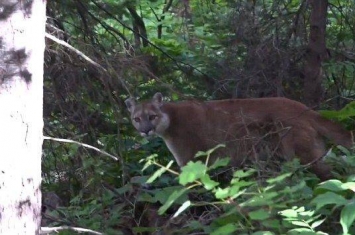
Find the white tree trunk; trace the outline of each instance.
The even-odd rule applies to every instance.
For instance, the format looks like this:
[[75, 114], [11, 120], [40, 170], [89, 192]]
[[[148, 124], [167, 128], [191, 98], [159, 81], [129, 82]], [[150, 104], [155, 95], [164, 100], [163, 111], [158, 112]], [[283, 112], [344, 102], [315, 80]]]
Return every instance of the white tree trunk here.
[[9, 235], [22, 234], [39, 234], [41, 214], [41, 194], [40, 190], [41, 178], [41, 167], [43, 114], [43, 68], [45, 40], [45, 26], [46, 18], [45, 14], [46, 0], [0, 0], [0, 234]]

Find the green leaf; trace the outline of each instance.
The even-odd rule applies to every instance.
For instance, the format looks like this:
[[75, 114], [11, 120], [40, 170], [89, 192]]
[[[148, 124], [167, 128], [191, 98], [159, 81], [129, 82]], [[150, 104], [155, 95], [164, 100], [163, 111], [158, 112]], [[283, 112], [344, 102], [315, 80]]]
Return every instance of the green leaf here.
[[268, 231], [259, 231], [257, 232], [251, 234], [253, 235], [274, 235], [275, 233]]
[[150, 165], [152, 165], [155, 159], [158, 155], [157, 154], [153, 154], [144, 159], [142, 159], [139, 161], [140, 163], [145, 161], [146, 162], [144, 166], [143, 167], [142, 171], [146, 170]]
[[332, 192], [327, 192], [314, 198], [310, 203], [316, 205], [316, 210], [317, 210], [326, 205], [333, 204], [337, 206], [343, 205], [347, 204], [348, 201], [341, 196]]
[[350, 156], [351, 154], [351, 152], [346, 148], [340, 145], [337, 145], [337, 147], [341, 152], [342, 150], [342, 154], [343, 152], [346, 156]]
[[223, 144], [219, 144], [217, 145], [213, 148], [206, 151], [199, 151], [195, 154], [195, 158], [197, 158], [203, 156], [208, 156], [212, 154], [216, 149], [221, 148], [226, 146]]
[[287, 173], [280, 175], [275, 178], [271, 178], [266, 181], [270, 184], [272, 184], [276, 183], [281, 182], [292, 175], [292, 173]]
[[210, 179], [209, 175], [205, 174], [207, 175], [205, 175], [201, 177], [201, 181], [203, 184], [204, 188], [208, 190], [212, 190], [214, 188], [219, 185], [219, 183], [215, 181]]
[[287, 234], [292, 235], [317, 235], [317, 233], [312, 231], [311, 229], [307, 228], [299, 228], [295, 229], [289, 230]]
[[270, 217], [270, 213], [262, 209], [258, 209], [260, 210], [250, 212], [249, 215], [249, 217], [253, 220], [264, 220]]
[[281, 191], [281, 192], [288, 193], [293, 193], [298, 192], [302, 190], [303, 191], [308, 190], [306, 191], [311, 190], [306, 184], [307, 183], [303, 180], [300, 180], [302, 181], [297, 184], [290, 187], [286, 187], [282, 190]]
[[161, 168], [156, 171], [147, 181], [147, 183], [151, 183], [159, 177], [165, 172], [166, 172], [166, 170], [170, 168], [174, 161], [170, 161], [165, 168]]
[[301, 221], [290, 221], [292, 224], [303, 227], [309, 228], [310, 227], [308, 223]]
[[218, 199], [223, 199], [229, 196], [229, 194], [230, 188], [228, 187], [224, 189], [218, 188], [215, 193], [215, 197]]
[[242, 187], [239, 185], [235, 185], [230, 188], [229, 197], [230, 195], [231, 199], [234, 199], [238, 197], [243, 194], [246, 190], [247, 189], [241, 189], [243, 190], [239, 189]]
[[341, 188], [342, 182], [340, 180], [332, 179], [321, 183], [320, 183], [318, 187], [316, 188], [319, 189], [325, 189], [336, 192], [338, 191], [342, 191], [343, 189]]
[[219, 157], [212, 165], [207, 168], [210, 170], [211, 170], [221, 167], [227, 166], [230, 160], [230, 158], [223, 158], [219, 159]]
[[337, 192], [347, 190], [351, 190], [355, 192], [355, 182], [350, 182], [342, 183], [342, 182], [338, 180], [333, 179], [321, 183], [317, 188], [318, 189], [324, 189], [329, 190], [335, 192]]
[[248, 200], [242, 203], [241, 202], [241, 206], [259, 206], [270, 205], [276, 203], [272, 200], [279, 195], [278, 194], [277, 192], [268, 192], [270, 193], [266, 193], [258, 194], [254, 196]]
[[179, 100], [179, 95], [178, 94], [174, 92], [175, 93], [172, 93], [171, 97], [173, 101], [175, 101]]
[[206, 152], [208, 156], [209, 155], [210, 155], [219, 148], [224, 148], [225, 146], [225, 144], [219, 144], [214, 147], [215, 148], [210, 149]]
[[147, 193], [142, 193], [138, 196], [137, 201], [141, 201], [145, 202], [154, 203], [158, 201], [151, 195]]
[[342, 187], [343, 189], [348, 190], [348, 189], [354, 192], [355, 192], [355, 182], [347, 182], [343, 184]]
[[189, 199], [188, 201], [184, 202], [179, 208], [173, 216], [173, 218], [176, 217], [185, 210], [189, 207], [190, 207], [191, 203]]
[[279, 229], [281, 225], [280, 221], [282, 220], [274, 219], [267, 219], [269, 220], [261, 221], [261, 223], [262, 225], [268, 228]]
[[234, 171], [233, 177], [240, 178], [242, 178], [250, 176], [257, 171], [254, 169], [249, 169], [248, 171], [240, 170], [239, 170], [235, 172]]
[[323, 223], [326, 219], [327, 218], [323, 218], [323, 219], [315, 221], [311, 224], [311, 228], [314, 229]]
[[321, 115], [329, 119], [335, 119], [342, 120], [346, 119], [350, 117], [354, 117], [355, 115], [355, 101], [348, 103], [343, 109], [342, 109], [338, 111], [334, 111], [324, 110], [320, 111]]
[[207, 152], [202, 151], [198, 151], [195, 155], [194, 158], [198, 158], [203, 156], [207, 156]]
[[161, 215], [166, 212], [166, 211], [180, 196], [184, 194], [187, 190], [186, 188], [182, 188], [182, 189], [178, 191], [174, 191], [169, 197], [167, 201], [160, 207], [158, 211], [159, 215]]
[[348, 234], [350, 226], [352, 225], [355, 219], [355, 201], [352, 201], [352, 202], [344, 206], [344, 207], [341, 212], [340, 219], [340, 223], [343, 229], [343, 234]]
[[234, 233], [237, 229], [237, 226], [234, 224], [228, 223], [230, 224], [223, 225], [225, 226], [220, 227], [211, 233], [210, 235], [221, 235], [236, 234]]
[[280, 211], [279, 214], [285, 217], [290, 218], [297, 218], [298, 214], [296, 210], [292, 209], [285, 209], [287, 210]]
[[[154, 198], [162, 204], [166, 203], [166, 202], [171, 194], [178, 190], [181, 190], [183, 187], [180, 185], [176, 186], [166, 187], [164, 188], [153, 190]], [[181, 204], [187, 200], [188, 200], [188, 198], [186, 194], [183, 194], [174, 202], [177, 203]]]
[[196, 161], [198, 162], [187, 162], [189, 163], [185, 166], [181, 168], [181, 173], [179, 176], [179, 182], [181, 185], [185, 185], [194, 181], [201, 178], [201, 177], [205, 175], [207, 168], [201, 161]]

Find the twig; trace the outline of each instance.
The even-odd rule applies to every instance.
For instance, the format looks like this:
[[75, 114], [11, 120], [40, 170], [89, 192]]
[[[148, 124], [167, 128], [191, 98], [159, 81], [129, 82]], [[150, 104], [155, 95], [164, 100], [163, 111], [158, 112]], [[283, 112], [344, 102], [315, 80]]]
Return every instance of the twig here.
[[152, 162], [152, 163], [157, 166], [161, 168], [165, 168], [164, 169], [172, 174], [177, 175], [175, 176], [179, 175], [179, 172], [173, 170], [169, 168], [168, 168], [165, 166], [155, 161]]
[[[252, 141], [253, 137], [250, 132], [248, 126], [248, 125], [245, 121], [245, 114], [244, 116], [243, 111], [244, 110], [240, 109], [240, 116], [242, 120], [242, 124], [244, 125], [244, 129], [246, 130], [247, 136], [249, 136]], [[257, 152], [254, 143], [253, 145], [252, 143], [251, 150], [253, 154], [254, 160], [258, 160], [257, 156]]]
[[88, 229], [77, 227], [65, 226], [61, 226], [59, 227], [41, 227], [40, 235], [41, 234], [49, 234], [54, 232], [58, 232], [57, 233], [62, 230], [68, 230], [75, 231], [81, 233], [85, 232], [88, 233], [98, 235], [103, 235], [103, 233], [98, 232]]
[[43, 136], [43, 139], [47, 140], [51, 140], [66, 143], [71, 143], [79, 145], [86, 148], [92, 149], [104, 155], [108, 156], [117, 161], [118, 159], [119, 161], [119, 157], [117, 157], [106, 152], [107, 151], [102, 150], [90, 145], [76, 141], [67, 139], [56, 138], [45, 136]]

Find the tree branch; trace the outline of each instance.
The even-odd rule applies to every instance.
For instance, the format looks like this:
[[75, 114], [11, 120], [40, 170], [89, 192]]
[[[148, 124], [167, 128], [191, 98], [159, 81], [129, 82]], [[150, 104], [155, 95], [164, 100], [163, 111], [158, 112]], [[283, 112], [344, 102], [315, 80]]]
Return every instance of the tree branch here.
[[157, 31], [158, 37], [160, 40], [162, 36], [162, 34], [163, 22], [165, 18], [165, 13], [168, 11], [172, 4], [173, 0], [168, 0], [165, 4], [165, 5], [162, 11], [162, 17], [161, 15], [160, 20], [154, 12], [153, 10], [153, 12], [155, 15], [159, 23]]
[[131, 31], [134, 33], [136, 33], [151, 46], [159, 51], [168, 58], [175, 63], [175, 64], [179, 69], [183, 71], [182, 65], [188, 66], [190, 68], [209, 78], [214, 79], [200, 69], [192, 65], [176, 59], [171, 56], [166, 52], [162, 49], [150, 41], [138, 32], [137, 32], [132, 28], [127, 25], [114, 15], [101, 6], [101, 5], [93, 0], [92, 1], [92, 3], [96, 5], [98, 8], [102, 10], [107, 14], [113, 19], [114, 19], [122, 25], [122, 26]]
[[102, 67], [102, 66], [91, 59], [82, 52], [72, 46], [66, 42], [55, 37], [47, 33], [46, 32], [45, 36], [55, 42], [68, 48], [73, 51], [77, 54], [82, 57], [86, 60], [91, 64], [101, 69], [106, 72], [107, 72], [105, 68]]
[[133, 30], [134, 34], [142, 39], [143, 47], [147, 47], [149, 44], [148, 37], [145, 25], [143, 20], [138, 14], [136, 11], [135, 7], [132, 5], [128, 6], [127, 7], [127, 8], [131, 15], [133, 19], [133, 25], [139, 30]]
[[77, 227], [63, 226], [59, 226], [61, 227], [41, 227], [40, 235], [41, 234], [50, 234], [54, 232], [58, 232], [64, 230], [68, 230], [75, 231], [81, 233], [85, 232], [88, 233], [98, 235], [103, 235], [103, 233], [97, 232], [93, 230]]
[[56, 138], [45, 136], [43, 136], [43, 139], [46, 140], [50, 140], [60, 142], [67, 143], [71, 143], [79, 145], [83, 147], [91, 149], [96, 151], [102, 154], [112, 158], [113, 159], [117, 161], [118, 159], [119, 161], [119, 157], [112, 155], [103, 150], [101, 150], [93, 146], [87, 144], [72, 140], [66, 139]]

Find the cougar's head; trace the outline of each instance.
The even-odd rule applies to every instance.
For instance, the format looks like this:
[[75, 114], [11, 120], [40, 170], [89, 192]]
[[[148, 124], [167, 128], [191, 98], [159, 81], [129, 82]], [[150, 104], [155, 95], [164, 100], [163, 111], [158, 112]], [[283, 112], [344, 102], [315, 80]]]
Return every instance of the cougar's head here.
[[161, 110], [161, 106], [163, 105], [163, 97], [161, 93], [156, 93], [151, 101], [139, 103], [136, 103], [136, 100], [134, 98], [130, 98], [125, 101], [125, 103], [131, 115], [131, 120], [135, 128], [140, 132], [141, 136], [150, 136], [156, 134], [160, 136], [163, 136], [166, 129], [168, 128], [170, 120], [168, 115]]

